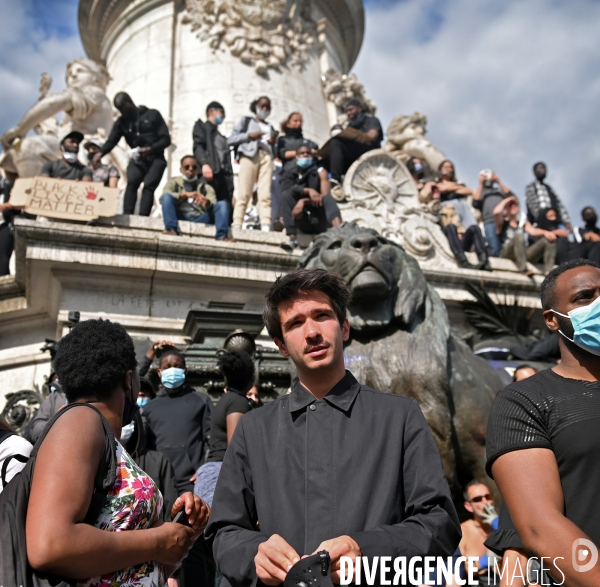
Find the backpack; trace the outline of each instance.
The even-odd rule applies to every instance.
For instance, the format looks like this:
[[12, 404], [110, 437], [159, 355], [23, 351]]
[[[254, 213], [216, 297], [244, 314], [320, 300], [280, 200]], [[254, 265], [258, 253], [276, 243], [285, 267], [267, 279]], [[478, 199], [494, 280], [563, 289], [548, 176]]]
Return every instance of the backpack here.
[[71, 581], [60, 577], [43, 575], [33, 570], [27, 561], [25, 526], [32, 479], [38, 450], [55, 421], [67, 411], [75, 407], [86, 406], [96, 411], [101, 419], [105, 434], [105, 444], [104, 457], [100, 462], [94, 483], [94, 491], [84, 522], [93, 526], [105, 504], [106, 498], [116, 479], [116, 441], [109, 424], [96, 407], [86, 403], [74, 403], [66, 406], [54, 415], [47, 425], [34, 447], [25, 467], [10, 480], [0, 495], [0, 557], [0, 586], [5, 587], [38, 587], [43, 584], [56, 585], [62, 581]]
[[[246, 116], [245, 115], [244, 120], [242, 127], [240, 131], [242, 133], [246, 133], [248, 129], [250, 121], [252, 120], [252, 117]], [[239, 160], [238, 153], [238, 149], [239, 145], [238, 145], [233, 148], [234, 158], [236, 161]]]
[[[7, 485], [6, 476], [9, 464], [12, 460], [16, 460], [23, 463], [27, 462], [29, 457], [23, 456], [25, 455], [16, 454], [14, 455], [10, 455], [3, 460], [0, 472], [0, 480], [3, 488]], [[0, 430], [0, 445], [11, 436], [18, 436], [14, 433], [9, 431]]]

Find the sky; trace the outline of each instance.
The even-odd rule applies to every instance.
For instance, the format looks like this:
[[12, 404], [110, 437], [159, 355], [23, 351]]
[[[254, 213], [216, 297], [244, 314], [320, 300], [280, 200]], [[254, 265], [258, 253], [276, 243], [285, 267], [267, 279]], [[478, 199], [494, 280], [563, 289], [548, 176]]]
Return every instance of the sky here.
[[[549, 166], [548, 180], [565, 202], [575, 221], [585, 204], [600, 206], [600, 186], [594, 170], [600, 159], [600, 38], [597, 31], [600, 20], [600, 2], [589, 0], [365, 0], [366, 28], [362, 49], [353, 70], [378, 108], [377, 114], [385, 130], [394, 115], [420, 111], [428, 117], [428, 137], [455, 163], [459, 179], [475, 188], [479, 170], [491, 167], [518, 196], [523, 196], [525, 185], [532, 180], [531, 165], [541, 159]], [[47, 71], [54, 79], [52, 90], [63, 89], [66, 63], [85, 54], [77, 30], [77, 0], [0, 0], [3, 33], [0, 37], [0, 133], [18, 121], [26, 109], [37, 100], [40, 74]]]

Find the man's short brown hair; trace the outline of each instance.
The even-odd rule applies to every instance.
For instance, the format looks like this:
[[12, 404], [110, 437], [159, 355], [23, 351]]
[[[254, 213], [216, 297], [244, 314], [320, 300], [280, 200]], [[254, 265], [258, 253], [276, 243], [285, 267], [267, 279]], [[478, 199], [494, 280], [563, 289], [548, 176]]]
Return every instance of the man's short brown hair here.
[[311, 291], [320, 291], [329, 297], [333, 309], [341, 325], [346, 318], [346, 311], [351, 298], [351, 293], [344, 280], [340, 277], [323, 269], [296, 269], [286, 275], [278, 277], [273, 285], [265, 296], [265, 304], [263, 312], [263, 320], [271, 337], [283, 340], [281, 325], [278, 310], [281, 303], [294, 299], [301, 295]]

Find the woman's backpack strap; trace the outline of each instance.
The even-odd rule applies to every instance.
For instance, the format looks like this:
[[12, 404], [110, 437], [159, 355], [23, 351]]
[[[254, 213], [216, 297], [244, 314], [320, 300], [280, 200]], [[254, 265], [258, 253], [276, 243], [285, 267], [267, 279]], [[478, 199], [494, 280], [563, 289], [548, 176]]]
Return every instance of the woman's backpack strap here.
[[116, 441], [111, 426], [99, 410], [93, 405], [89, 403], [73, 403], [67, 405], [56, 413], [48, 423], [32, 450], [31, 457], [36, 457], [38, 450], [47, 434], [57, 419], [70, 409], [83, 406], [93, 409], [99, 416], [102, 423], [105, 435], [105, 445], [104, 454], [97, 471], [94, 484], [94, 490], [89, 508], [84, 521], [85, 523], [93, 525], [97, 519], [104, 505], [106, 498], [116, 479]]

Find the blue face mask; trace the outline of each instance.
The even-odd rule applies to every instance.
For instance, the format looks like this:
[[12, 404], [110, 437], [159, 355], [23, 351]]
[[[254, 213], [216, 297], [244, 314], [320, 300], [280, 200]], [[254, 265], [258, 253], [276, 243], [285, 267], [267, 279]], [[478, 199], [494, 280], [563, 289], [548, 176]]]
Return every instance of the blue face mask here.
[[161, 372], [161, 381], [164, 387], [170, 389], [174, 389], [180, 387], [184, 383], [185, 379], [185, 370], [180, 368], [169, 368]]
[[142, 407], [146, 405], [150, 400], [150, 398], [145, 396], [138, 396], [137, 401], [137, 405], [140, 407]]
[[564, 315], [552, 309], [555, 314], [562, 316], [571, 320], [574, 332], [574, 339], [568, 338], [563, 332], [559, 330], [560, 334], [584, 350], [595, 355], [600, 356], [600, 296], [590, 304], [573, 310]]
[[297, 159], [297, 165], [302, 168], [305, 169], [310, 167], [313, 163], [313, 158], [311, 157], [302, 157]]
[[215, 117], [215, 124], [218, 125], [222, 124], [224, 117], [220, 115], [219, 115]]

